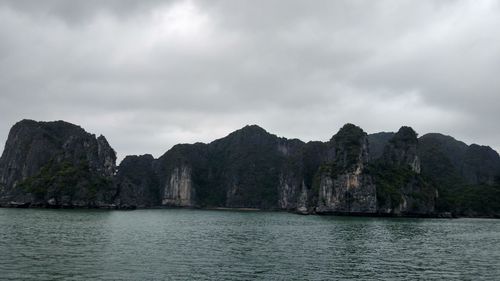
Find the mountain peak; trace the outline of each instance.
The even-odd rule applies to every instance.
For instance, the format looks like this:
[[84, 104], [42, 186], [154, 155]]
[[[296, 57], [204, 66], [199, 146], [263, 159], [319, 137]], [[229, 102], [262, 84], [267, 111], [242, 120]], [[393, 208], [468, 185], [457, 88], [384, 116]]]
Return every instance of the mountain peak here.
[[393, 137], [391, 140], [392, 143], [397, 144], [406, 144], [404, 145], [412, 144], [416, 144], [418, 141], [417, 137], [418, 135], [417, 134], [411, 127], [407, 126], [402, 126], [398, 131]]
[[37, 121], [29, 119], [24, 119], [16, 123], [13, 127], [11, 131], [15, 132], [21, 129], [25, 129], [32, 130], [32, 129], [39, 130], [39, 129], [44, 130], [48, 130], [51, 132], [60, 133], [61, 131], [84, 132], [86, 131], [83, 128], [77, 125], [64, 121], [60, 120], [54, 121]]
[[262, 132], [269, 133], [266, 130], [258, 125], [254, 124], [250, 124], [252, 125], [246, 125], [239, 130], [240, 131], [257, 132]]
[[249, 137], [260, 136], [271, 135], [271, 134], [261, 127], [253, 124], [254, 125], [247, 125], [229, 134], [229, 136], [236, 136]]
[[332, 140], [336, 140], [336, 141], [344, 139], [353, 139], [357, 140], [361, 138], [362, 136], [367, 134], [360, 127], [355, 125], [351, 123], [346, 123], [332, 138]]

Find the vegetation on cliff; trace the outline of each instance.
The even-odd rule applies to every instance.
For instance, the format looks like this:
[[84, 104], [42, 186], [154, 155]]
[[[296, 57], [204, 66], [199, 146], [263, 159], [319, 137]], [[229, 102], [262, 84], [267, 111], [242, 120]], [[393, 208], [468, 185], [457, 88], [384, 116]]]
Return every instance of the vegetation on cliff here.
[[346, 124], [327, 142], [304, 142], [294, 139], [280, 138], [255, 125], [247, 126], [213, 142], [176, 145], [157, 160], [150, 155], [126, 156], [116, 173], [115, 166], [116, 155], [103, 136], [97, 138], [75, 125], [61, 121], [51, 122], [38, 122], [24, 119], [12, 128], [0, 161], [0, 206], [13, 201], [41, 206], [108, 206], [149, 207], [167, 204], [178, 206], [211, 207], [242, 207], [295, 210], [302, 212], [326, 211], [371, 212], [396, 215], [429, 215], [441, 212], [451, 212], [458, 215], [485, 216], [498, 216], [500, 212], [500, 156], [489, 147], [476, 145], [469, 146], [450, 137], [437, 134], [428, 134], [418, 138], [411, 127], [403, 127], [396, 133], [381, 133], [368, 135], [360, 128], [352, 124]]
[[83, 206], [92, 206], [111, 202], [114, 194], [112, 181], [115, 171], [116, 154], [103, 136], [97, 137], [86, 132], [80, 127], [63, 121], [47, 122], [37, 122], [30, 120], [23, 120], [14, 125], [10, 132], [4, 151], [0, 159], [0, 181], [5, 187], [0, 195], [0, 205], [11, 201], [18, 202], [23, 202], [39, 206], [48, 205], [55, 206], [59, 205], [70, 206], [76, 205]]
[[437, 134], [429, 134], [420, 138], [420, 154], [422, 161], [422, 174], [427, 178], [437, 187], [439, 196], [436, 205], [437, 210], [443, 212], [451, 212], [458, 215], [466, 215], [475, 216], [479, 215], [490, 216], [500, 216], [500, 161], [497, 153], [488, 147], [473, 145], [469, 146], [448, 136]]
[[20, 184], [20, 188], [29, 193], [34, 194], [34, 202], [47, 202], [51, 199], [55, 200], [54, 205], [57, 205], [65, 203], [69, 205], [75, 200], [91, 204], [97, 200], [98, 194], [104, 194], [112, 189], [112, 182], [110, 178], [104, 177], [92, 171], [87, 161], [83, 160], [76, 164], [67, 161], [59, 162], [52, 160], [42, 167], [38, 173], [23, 180]]

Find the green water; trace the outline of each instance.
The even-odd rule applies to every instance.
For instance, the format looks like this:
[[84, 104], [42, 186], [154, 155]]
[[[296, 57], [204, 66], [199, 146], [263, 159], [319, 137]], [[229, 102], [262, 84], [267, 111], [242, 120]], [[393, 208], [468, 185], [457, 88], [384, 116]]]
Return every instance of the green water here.
[[0, 280], [256, 280], [431, 280], [500, 280], [500, 220], [476, 219], [407, 219], [303, 216], [285, 213], [187, 210], [156, 210], [110, 211], [22, 209], [0, 209]]

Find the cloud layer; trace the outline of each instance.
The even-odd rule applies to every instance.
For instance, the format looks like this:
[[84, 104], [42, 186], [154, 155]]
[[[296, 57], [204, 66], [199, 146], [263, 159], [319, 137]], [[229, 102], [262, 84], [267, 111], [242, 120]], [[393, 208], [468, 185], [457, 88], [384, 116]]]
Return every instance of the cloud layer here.
[[213, 140], [247, 124], [257, 124], [278, 135], [306, 140], [327, 140], [346, 122], [358, 124], [369, 132], [397, 130], [401, 125], [410, 125], [420, 133], [442, 132], [463, 140], [500, 148], [500, 131], [496, 122], [500, 119], [500, 34], [500, 6], [497, 1], [266, 1], [52, 1], [0, 1], [0, 140], [4, 143], [11, 125], [23, 118], [42, 120], [66, 120], [80, 125], [89, 131], [106, 136], [119, 155], [151, 153], [158, 156], [177, 143]]

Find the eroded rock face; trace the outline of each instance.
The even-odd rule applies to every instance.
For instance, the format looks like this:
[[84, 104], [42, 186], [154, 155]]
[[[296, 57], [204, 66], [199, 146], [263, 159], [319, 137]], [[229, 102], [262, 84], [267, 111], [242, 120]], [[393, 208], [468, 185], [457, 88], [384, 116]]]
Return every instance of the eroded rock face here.
[[452, 177], [456, 177], [455, 181], [461, 181], [466, 184], [473, 185], [479, 185], [483, 184], [490, 185], [496, 184], [496, 180], [500, 174], [500, 158], [497, 152], [490, 147], [474, 144], [468, 145], [449, 136], [436, 133], [430, 133], [419, 138], [420, 148], [420, 153], [424, 174], [441, 182], [441, 177], [448, 180]]
[[[460, 212], [489, 213], [496, 211], [494, 202], [483, 209], [481, 201], [472, 204], [466, 200], [458, 207], [452, 205], [456, 197], [452, 192], [455, 186], [464, 186], [462, 196], [474, 188], [478, 190], [470, 200], [483, 195], [481, 188], [486, 188], [487, 194], [497, 195], [496, 185], [500, 175], [500, 156], [489, 147], [474, 145], [468, 146], [449, 137], [431, 133], [419, 139], [410, 127], [403, 127], [396, 133], [381, 133], [368, 136], [361, 128], [348, 123], [328, 142], [305, 142], [276, 136], [255, 125], [247, 126], [211, 143], [180, 144], [175, 146], [156, 160], [151, 155], [127, 156], [115, 171], [116, 154], [103, 136], [95, 137], [77, 126], [62, 121], [42, 122], [23, 120], [12, 128], [0, 161], [0, 205], [60, 207], [96, 207], [117, 208], [166, 206], [187, 207], [236, 207], [287, 210], [304, 214], [319, 213], [406, 215], [432, 215], [436, 209], [436, 197], [445, 198], [440, 210], [448, 211], [459, 208]], [[445, 187], [437, 193], [436, 186]]]
[[420, 160], [418, 154], [418, 142], [417, 135], [412, 128], [403, 126], [390, 140], [388, 144], [385, 148], [383, 156], [383, 161], [388, 165], [400, 167], [408, 166], [414, 172], [418, 174], [421, 169], [420, 164]]
[[170, 176], [169, 180], [164, 188], [164, 193], [163, 197], [162, 204], [168, 206], [173, 206], [190, 207], [194, 205], [193, 199], [195, 191], [192, 184], [191, 172], [191, 168], [187, 166], [182, 166], [174, 168]]
[[465, 179], [470, 184], [479, 184], [492, 185], [496, 183], [496, 181], [500, 174], [500, 158], [497, 152], [490, 147], [486, 146], [482, 146], [475, 144], [473, 144], [468, 147], [464, 156], [464, 161], [461, 169], [461, 173]]
[[389, 141], [393, 137], [395, 133], [393, 132], [378, 132], [380, 133], [369, 134], [368, 137], [369, 145], [370, 161], [373, 161], [379, 159], [383, 154], [385, 148]]
[[95, 165], [99, 172], [107, 176], [113, 176], [116, 171], [116, 153], [109, 144], [105, 137], [101, 134], [97, 139], [97, 157], [98, 161]]
[[156, 170], [156, 161], [152, 155], [143, 155], [141, 156], [127, 156], [121, 163], [115, 178], [115, 182], [117, 189], [116, 204], [125, 207], [148, 207], [159, 206], [161, 205], [162, 191], [160, 187], [159, 179]]
[[334, 161], [323, 165], [319, 173], [320, 180], [319, 187], [319, 195], [317, 213], [375, 213], [377, 210], [376, 188], [370, 175], [364, 173], [365, 167], [369, 160], [368, 142], [366, 133], [363, 132], [362, 129], [351, 124], [347, 124], [332, 138], [331, 142], [335, 150], [335, 156]]
[[116, 154], [102, 135], [98, 138], [75, 125], [61, 121], [49, 122], [37, 122], [30, 120], [23, 120], [14, 125], [11, 130], [3, 153], [0, 159], [0, 181], [3, 187], [0, 201], [4, 204], [12, 201], [35, 205], [60, 206], [102, 206], [112, 204], [114, 193], [112, 178], [115, 172]]
[[[283, 168], [286, 164], [286, 160], [294, 156], [299, 148], [303, 143], [297, 140], [289, 140], [270, 134], [260, 127], [254, 125], [245, 127], [230, 134], [226, 137], [215, 141], [209, 144], [210, 150], [210, 167], [215, 185], [221, 188], [220, 194], [224, 197], [223, 201], [225, 207], [240, 207], [274, 209], [278, 208], [281, 194], [294, 196], [295, 191], [289, 188], [295, 189], [294, 175], [287, 171], [293, 167]], [[292, 197], [280, 202], [286, 206], [290, 206]], [[282, 183], [288, 191], [278, 191]]]
[[[359, 127], [349, 124], [341, 129], [328, 143], [316, 142], [304, 143], [297, 140], [289, 140], [275, 136], [256, 126], [248, 126], [210, 144], [179, 145], [174, 147], [152, 165], [161, 190], [161, 204], [167, 206], [192, 207], [238, 207], [288, 210], [301, 213], [373, 213], [402, 214], [430, 209], [427, 204], [434, 204], [432, 200], [424, 203], [414, 200], [411, 194], [419, 191], [419, 181], [409, 183], [397, 187], [399, 196], [396, 203], [391, 201], [378, 203], [379, 190], [370, 169], [373, 161], [367, 135]], [[416, 135], [411, 135], [408, 142], [403, 138], [413, 131], [409, 128], [404, 128], [397, 135], [388, 133], [391, 137], [391, 143], [387, 140], [385, 152], [379, 158], [392, 167], [406, 167], [411, 173], [418, 174], [421, 165], [417, 154]]]
[[295, 171], [299, 173], [295, 174], [292, 170], [287, 169], [283, 169], [282, 173], [280, 174], [278, 190], [279, 195], [278, 208], [280, 209], [292, 211], [297, 211], [301, 213], [306, 213], [310, 211], [309, 193], [311, 192], [310, 188], [306, 185], [304, 177], [302, 176], [303, 171]]
[[487, 146], [468, 145], [449, 136], [436, 133], [430, 133], [419, 138], [419, 152], [422, 164], [422, 175], [434, 182], [438, 190], [439, 196], [436, 203], [436, 207], [439, 212], [450, 212], [456, 215], [474, 216], [478, 215], [500, 217], [500, 205], [496, 204], [500, 201], [500, 158], [497, 152]]
[[297, 186], [297, 182], [292, 176], [287, 173], [281, 173], [279, 180], [279, 200], [278, 205], [280, 209], [288, 210], [293, 209], [297, 207], [293, 199], [297, 197], [297, 192], [302, 190]]
[[352, 173], [345, 173], [335, 177], [323, 175], [320, 186], [319, 203], [317, 210], [318, 213], [374, 213], [377, 211], [376, 188], [370, 176], [364, 175], [359, 172]]
[[389, 141], [379, 162], [374, 163], [371, 167], [377, 186], [378, 208], [378, 213], [398, 215], [432, 215], [435, 211], [435, 202], [437, 191], [427, 180], [420, 175], [421, 171], [421, 167], [420, 158], [418, 154], [418, 143], [417, 134], [409, 127], [402, 127]]

